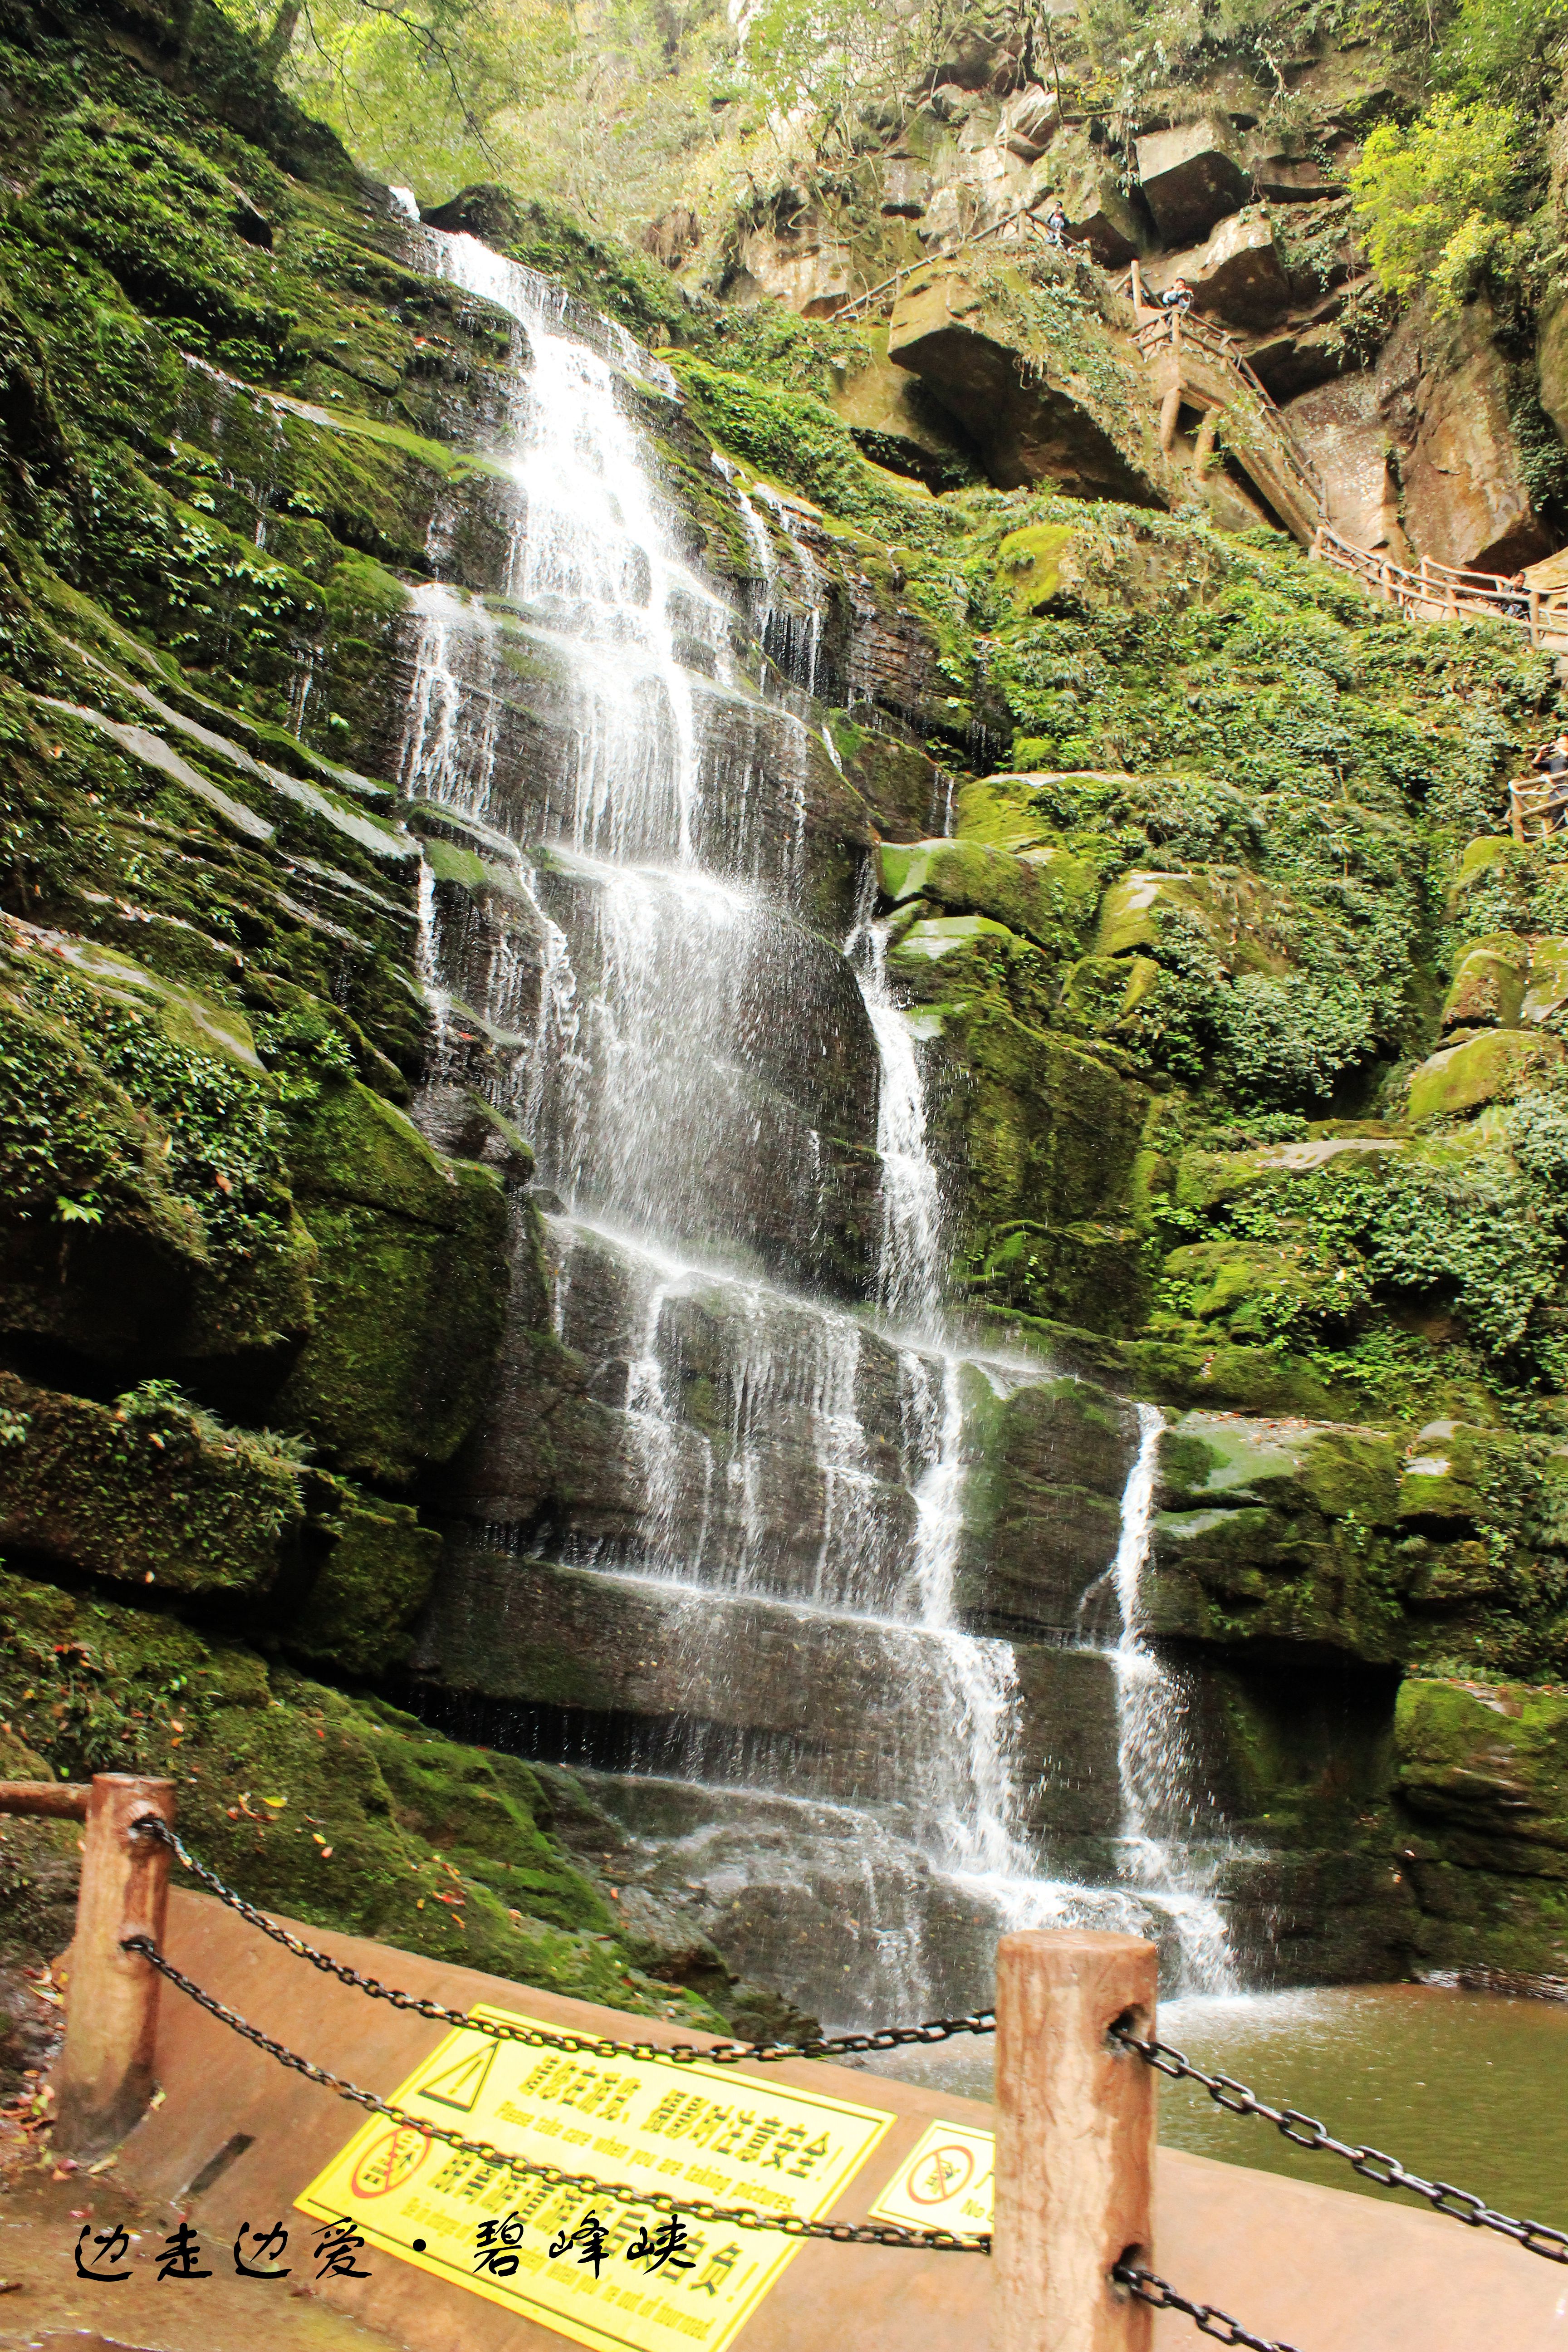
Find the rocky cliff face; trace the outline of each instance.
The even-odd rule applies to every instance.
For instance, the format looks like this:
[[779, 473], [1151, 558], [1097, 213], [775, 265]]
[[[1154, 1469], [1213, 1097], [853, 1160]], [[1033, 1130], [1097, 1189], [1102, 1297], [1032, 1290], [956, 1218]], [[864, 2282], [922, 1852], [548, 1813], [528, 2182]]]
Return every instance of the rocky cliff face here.
[[[1552, 420], [1563, 414], [1562, 305], [1476, 295], [1448, 318], [1423, 299], [1402, 320], [1379, 289], [1356, 238], [1346, 175], [1375, 122], [1412, 115], [1424, 98], [1422, 58], [1376, 17], [1334, 33], [1304, 12], [1279, 14], [1268, 27], [1108, 27], [1092, 9], [1055, 9], [1049, 51], [1006, 9], [970, 11], [922, 86], [866, 109], [840, 167], [772, 188], [733, 224], [716, 216], [668, 257], [679, 283], [742, 303], [783, 303], [805, 317], [872, 323], [892, 307], [888, 353], [945, 415], [973, 466], [998, 486], [1048, 478], [1073, 493], [1173, 506], [1196, 499], [1226, 528], [1297, 524], [1254, 463], [1237, 412], [1204, 434], [1205, 399], [1184, 398], [1163, 464], [1121, 445], [1119, 473], [1102, 446], [1109, 404], [1136, 433], [1150, 372], [1132, 340], [1131, 264], [1149, 300], [1184, 278], [1195, 323], [1224, 331], [1321, 476], [1328, 521], [1359, 544], [1391, 555], [1509, 572], [1552, 553], [1568, 525], [1568, 475]], [[877, 352], [841, 335], [833, 404], [873, 457]], [[1057, 204], [1079, 271], [1043, 234]], [[891, 434], [880, 460], [921, 471]]]
[[[1196, 1676], [1194, 1720], [1218, 1814], [1268, 1853], [1221, 1890], [1260, 1969], [1354, 1976], [1420, 1964], [1568, 1974], [1560, 1698], [1568, 1667], [1563, 1402], [1568, 906], [1555, 843], [1521, 846], [1501, 826], [1500, 786], [1558, 719], [1551, 660], [1499, 626], [1414, 629], [1271, 530], [1239, 462], [1206, 472], [1194, 432], [1162, 446], [1129, 310], [1091, 261], [979, 228], [1057, 188], [1089, 256], [1181, 268], [1285, 404], [1329, 487], [1330, 508], [1363, 543], [1511, 565], [1554, 544], [1556, 515], [1526, 435], [1517, 358], [1475, 307], [1386, 333], [1347, 246], [1339, 177], [1383, 66], [1332, 50], [1302, 68], [1314, 131], [1264, 138], [1223, 75], [1125, 144], [1062, 121], [1003, 47], [978, 43], [864, 159], [865, 187], [743, 225], [724, 299], [496, 189], [468, 191], [437, 217], [545, 272], [584, 336], [637, 335], [626, 407], [722, 625], [745, 621], [755, 674], [719, 677], [711, 614], [680, 617], [670, 654], [721, 686], [702, 723], [713, 776], [744, 781], [700, 799], [699, 855], [776, 889], [786, 909], [693, 1000], [694, 1053], [740, 1034], [740, 1074], [711, 1093], [702, 1164], [653, 1156], [619, 1172], [717, 1250], [846, 1311], [874, 1297], [887, 1211], [873, 1039], [839, 945], [858, 919], [882, 921], [891, 996], [919, 1041], [952, 1261], [939, 1271], [976, 1352], [1003, 1350], [1027, 1378], [974, 1388], [956, 1604], [1019, 1644], [1021, 1753], [1037, 1826], [1061, 1853], [1102, 1855], [1114, 1837], [1114, 1706], [1086, 1656], [1063, 1657], [1112, 1553], [1136, 1435], [1125, 1398], [1169, 1415], [1148, 1588], [1151, 1633]], [[534, 1150], [563, 1164], [547, 1011], [554, 941], [614, 952], [592, 858], [542, 856], [526, 877], [510, 844], [550, 842], [582, 819], [581, 709], [565, 641], [540, 628], [508, 571], [513, 492], [503, 452], [519, 336], [500, 307], [442, 278], [385, 192], [258, 76], [219, 19], [197, 12], [199, 72], [159, 24], [41, 12], [11, 24], [1, 228], [5, 680], [0, 1534], [13, 1769], [168, 1769], [216, 1865], [277, 1906], [627, 2004], [677, 1999], [678, 1983], [757, 2019], [782, 1995], [822, 2002], [753, 1895], [774, 1824], [763, 1797], [731, 1807], [722, 1835], [751, 1858], [732, 1918], [668, 1857], [693, 1831], [668, 1780], [637, 1809], [624, 1790], [504, 1751], [689, 1761], [807, 1751], [827, 1856], [834, 1803], [889, 1768], [901, 1696], [889, 1659], [847, 1643], [825, 1664], [810, 1722], [778, 1701], [792, 1621], [775, 1592], [694, 1679], [687, 1622], [645, 1590], [606, 1633], [588, 1578], [605, 1565], [726, 1547], [760, 1525], [786, 1596], [805, 1589], [842, 1521], [782, 1384], [734, 1440], [756, 1340], [731, 1288], [685, 1282], [647, 1339], [649, 1276], [534, 1181]], [[866, 1333], [854, 1369], [855, 1465], [895, 1537], [911, 1513], [895, 1346]], [[464, 633], [486, 817], [418, 787], [441, 711], [431, 634]], [[635, 1383], [658, 1360], [678, 1401], [651, 1536]], [[905, 264], [886, 321], [836, 320], [843, 294]], [[745, 1526], [711, 1509], [711, 1479], [759, 1468]], [[650, 985], [685, 931], [650, 901]]]

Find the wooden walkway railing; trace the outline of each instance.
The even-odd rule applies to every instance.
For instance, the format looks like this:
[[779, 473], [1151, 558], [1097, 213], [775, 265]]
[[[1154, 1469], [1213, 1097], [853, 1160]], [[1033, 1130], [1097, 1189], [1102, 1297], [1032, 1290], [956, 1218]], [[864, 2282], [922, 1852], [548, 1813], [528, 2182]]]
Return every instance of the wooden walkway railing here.
[[[1188, 356], [1219, 373], [1222, 382], [1234, 380], [1236, 395], [1261, 425], [1267, 446], [1299, 488], [1311, 511], [1321, 516], [1325, 502], [1323, 485], [1316, 468], [1299, 443], [1265, 384], [1236, 346], [1234, 336], [1175, 307], [1151, 312], [1142, 299], [1140, 273], [1135, 263], [1130, 274], [1135, 314], [1141, 320], [1133, 337], [1146, 363], [1154, 364], [1162, 352], [1172, 353], [1176, 381], [1166, 394], [1167, 404], [1180, 404], [1184, 360]], [[1167, 437], [1163, 419], [1163, 442]]]
[[1470, 616], [1500, 619], [1528, 634], [1531, 646], [1568, 654], [1568, 589], [1544, 590], [1496, 572], [1451, 567], [1423, 556], [1415, 571], [1357, 545], [1326, 524], [1321, 526], [1311, 551], [1315, 557], [1352, 574], [1413, 620], [1435, 622]]
[[[1273, 459], [1307, 509], [1307, 526], [1295, 522], [1303, 541], [1315, 517], [1309, 554], [1353, 576], [1414, 622], [1433, 623], [1469, 616], [1500, 619], [1528, 635], [1531, 646], [1568, 656], [1568, 588], [1543, 590], [1500, 573], [1447, 566], [1424, 556], [1415, 571], [1349, 540], [1328, 523], [1323, 479], [1232, 333], [1178, 307], [1153, 309], [1145, 299], [1136, 261], [1127, 276], [1137, 321], [1133, 336], [1144, 362], [1153, 367], [1166, 352], [1173, 362], [1162, 415], [1162, 446], [1170, 446], [1176, 413], [1187, 390], [1195, 390], [1210, 412], [1200, 433], [1200, 456], [1213, 446], [1217, 412], [1201, 387], [1184, 381], [1184, 360], [1209, 369], [1234, 385], [1234, 404], [1261, 431], [1260, 463]], [[960, 242], [950, 254], [930, 256], [906, 266], [836, 310], [836, 319], [855, 319], [878, 304], [916, 272], [952, 261], [1018, 223], [1040, 229], [1032, 206], [1023, 206]], [[1542, 816], [1529, 796], [1538, 788], [1526, 779], [1523, 816], [1516, 801], [1515, 828]], [[1245, 465], [1247, 453], [1244, 444], [1234, 454]]]
[[833, 321], [854, 320], [895, 294], [904, 280], [922, 271], [958, 261], [972, 247], [996, 237], [1008, 227], [1022, 224], [1026, 230], [1034, 229], [1042, 242], [1047, 242], [1043, 224], [1037, 215], [1037, 206], [1045, 200], [1037, 196], [1029, 204], [1018, 207], [981, 229], [961, 238], [952, 249], [922, 256], [919, 260], [905, 265], [832, 311]]
[[1510, 781], [1508, 787], [1510, 827], [1514, 836], [1521, 844], [1549, 839], [1561, 829], [1568, 814], [1568, 800], [1563, 797], [1561, 781], [1534, 775]]

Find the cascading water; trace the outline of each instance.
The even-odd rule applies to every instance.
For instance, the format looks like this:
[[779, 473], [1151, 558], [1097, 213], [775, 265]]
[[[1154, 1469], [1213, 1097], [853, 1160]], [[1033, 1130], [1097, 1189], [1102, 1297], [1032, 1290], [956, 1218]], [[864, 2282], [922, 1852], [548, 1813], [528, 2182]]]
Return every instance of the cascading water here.
[[1163, 1415], [1152, 1404], [1138, 1405], [1139, 1443], [1124, 1490], [1119, 1546], [1110, 1572], [1121, 1627], [1111, 1656], [1116, 1678], [1118, 1763], [1122, 1801], [1122, 1838], [1129, 1877], [1136, 1884], [1159, 1893], [1173, 1919], [1184, 1958], [1184, 1989], [1214, 1992], [1235, 1990], [1223, 1915], [1202, 1885], [1208, 1873], [1193, 1850], [1201, 1811], [1194, 1788], [1194, 1767], [1186, 1735], [1186, 1694], [1180, 1676], [1161, 1660], [1147, 1643], [1141, 1584], [1149, 1556]]
[[[683, 1856], [684, 1886], [724, 1889], [728, 1916], [787, 1886], [810, 1915], [797, 1933], [771, 1928], [771, 1967], [828, 2013], [982, 1995], [996, 1928], [1065, 1917], [1182, 1922], [1169, 1866], [1100, 1888], [1042, 1871], [1014, 1647], [963, 1625], [969, 1408], [1040, 1373], [957, 1351], [942, 1331], [943, 1208], [917, 1035], [894, 999], [870, 866], [842, 953], [802, 921], [812, 760], [839, 763], [809, 701], [822, 651], [827, 586], [790, 504], [758, 489], [789, 550], [790, 594], [780, 596], [773, 533], [721, 461], [763, 578], [743, 616], [682, 558], [634, 418], [660, 372], [615, 327], [568, 316], [563, 295], [469, 238], [425, 233], [441, 274], [512, 319], [504, 560], [488, 604], [439, 584], [423, 588], [401, 762], [404, 789], [483, 869], [484, 938], [448, 932], [431, 867], [422, 873], [421, 974], [444, 1008], [471, 1005], [487, 1057], [473, 1074], [537, 1148], [559, 1336], [579, 1361], [606, 1449], [605, 1496], [542, 1535], [507, 1505], [509, 1464], [531, 1432], [492, 1437], [479, 1554], [437, 1602], [437, 1646], [485, 1608], [487, 1651], [528, 1644], [561, 1577], [590, 1578], [602, 1611], [646, 1624], [625, 1705], [632, 1773], [595, 1783], [652, 1851]], [[1153, 1717], [1133, 1699], [1145, 1660], [1131, 1610], [1115, 1687], [1124, 1787], [1135, 1789]], [[543, 677], [560, 759], [548, 770], [510, 729], [509, 680]], [[1152, 1478], [1130, 1482], [1121, 1543], [1135, 1599]], [[1151, 1811], [1125, 1803], [1125, 1851], [1155, 1852]], [[865, 1964], [814, 1958], [824, 1926]], [[878, 1317], [823, 1295], [875, 1300]]]

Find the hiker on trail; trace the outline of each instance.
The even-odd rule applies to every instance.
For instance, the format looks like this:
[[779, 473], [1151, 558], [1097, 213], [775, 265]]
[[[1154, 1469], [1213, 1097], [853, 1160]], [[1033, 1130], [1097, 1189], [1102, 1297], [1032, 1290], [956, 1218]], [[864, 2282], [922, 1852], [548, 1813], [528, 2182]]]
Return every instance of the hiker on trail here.
[[1546, 829], [1550, 834], [1558, 830], [1568, 809], [1568, 732], [1563, 732], [1540, 748], [1531, 758], [1531, 766], [1542, 778], [1547, 789], [1536, 812], [1547, 820]]
[[1060, 198], [1051, 198], [1043, 220], [1043, 232], [1047, 242], [1059, 249], [1066, 249], [1068, 239], [1068, 221]]
[[1158, 298], [1162, 306], [1168, 310], [1179, 310], [1184, 312], [1191, 309], [1194, 298], [1193, 290], [1184, 277], [1178, 276]]
[[1528, 620], [1530, 611], [1528, 584], [1522, 569], [1500, 585], [1505, 593], [1507, 599], [1499, 608], [1505, 616]]

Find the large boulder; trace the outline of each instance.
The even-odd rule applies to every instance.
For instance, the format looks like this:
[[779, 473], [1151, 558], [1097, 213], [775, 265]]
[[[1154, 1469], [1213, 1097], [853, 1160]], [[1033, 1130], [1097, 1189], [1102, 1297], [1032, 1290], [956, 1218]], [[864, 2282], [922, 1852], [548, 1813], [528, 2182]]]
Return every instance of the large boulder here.
[[1408, 1117], [1413, 1125], [1425, 1125], [1447, 1117], [1459, 1116], [1510, 1095], [1562, 1061], [1565, 1048], [1558, 1038], [1534, 1031], [1526, 1032], [1491, 1029], [1431, 1055], [1413, 1074], [1409, 1081]]
[[924, 383], [886, 359], [884, 329], [872, 330], [872, 341], [885, 346], [870, 365], [856, 370], [829, 404], [847, 426], [858, 449], [874, 462], [923, 481], [934, 491], [957, 488], [984, 478], [972, 446]]
[[1420, 303], [1400, 325], [1385, 348], [1377, 370], [1383, 416], [1398, 447], [1405, 526], [1416, 551], [1452, 566], [1508, 572], [1552, 553], [1558, 535], [1538, 509], [1531, 457], [1517, 427], [1521, 384], [1498, 341], [1494, 317], [1485, 299], [1477, 299], [1454, 320], [1438, 320]]
[[[1400, 517], [1399, 486], [1390, 467], [1388, 427], [1380, 413], [1376, 380], [1365, 371], [1341, 374], [1325, 366], [1330, 380], [1318, 382], [1289, 397], [1302, 373], [1312, 373], [1299, 337], [1280, 339], [1291, 348], [1272, 352], [1272, 366], [1260, 351], [1249, 356], [1277, 398], [1285, 398], [1284, 417], [1292, 434], [1311, 459], [1322, 486], [1331, 525], [1360, 547], [1386, 553], [1395, 562], [1410, 562], [1411, 553]], [[1342, 354], [1343, 337], [1336, 325], [1323, 329], [1324, 337], [1332, 336]]]
[[1142, 190], [1164, 243], [1174, 247], [1191, 245], [1247, 201], [1252, 183], [1237, 140], [1227, 123], [1208, 119], [1142, 136], [1136, 143]]
[[939, 264], [921, 271], [904, 286], [889, 323], [889, 357], [921, 377], [979, 449], [991, 480], [1005, 488], [1049, 480], [1071, 495], [1146, 506], [1165, 503], [1164, 471], [1140, 386], [1087, 299], [1037, 305], [1028, 280], [1005, 265], [984, 274]]
[[1051, 954], [1071, 953], [1094, 909], [1099, 886], [1093, 869], [1064, 849], [1045, 846], [1016, 855], [1005, 849], [963, 840], [941, 839], [905, 845], [884, 845], [880, 852], [882, 889], [896, 904], [925, 898], [957, 912], [981, 914], [1003, 923]]
[[1160, 257], [1144, 268], [1142, 274], [1150, 291], [1160, 293], [1180, 274], [1194, 288], [1194, 310], [1256, 331], [1274, 323], [1289, 305], [1290, 286], [1268, 213], [1250, 206], [1222, 220], [1202, 246]]

